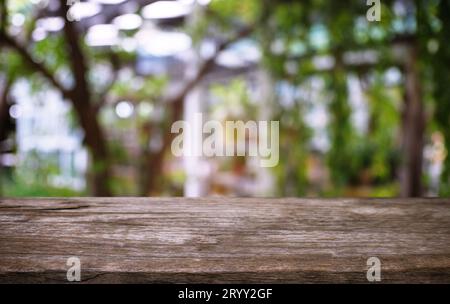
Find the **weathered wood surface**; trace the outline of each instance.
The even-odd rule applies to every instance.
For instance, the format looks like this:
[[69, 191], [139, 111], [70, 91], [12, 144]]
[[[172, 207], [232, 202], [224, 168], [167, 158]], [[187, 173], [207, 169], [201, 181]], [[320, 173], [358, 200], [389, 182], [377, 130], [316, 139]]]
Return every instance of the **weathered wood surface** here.
[[412, 200], [306, 199], [207, 198], [202, 199], [162, 198], [72, 198], [68, 199], [0, 199], [0, 282], [66, 282], [67, 258], [73, 256], [81, 258], [81, 282], [110, 283], [128, 282], [239, 283], [263, 283], [366, 282], [367, 258], [374, 256], [381, 260], [381, 282], [450, 282], [450, 200], [436, 199], [416, 199]]

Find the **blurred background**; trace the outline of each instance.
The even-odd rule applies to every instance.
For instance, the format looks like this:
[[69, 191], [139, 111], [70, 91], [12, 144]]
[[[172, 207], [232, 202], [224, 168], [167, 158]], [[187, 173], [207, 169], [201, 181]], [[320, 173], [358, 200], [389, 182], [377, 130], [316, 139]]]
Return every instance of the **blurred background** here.
[[[382, 0], [368, 6], [365, 0], [340, 1], [308, 0], [188, 0], [166, 1], [138, 0], [0, 0], [0, 196], [200, 196], [215, 195], [238, 196], [385, 197], [446, 196], [450, 194], [450, 80], [450, 0]], [[177, 120], [191, 121], [199, 111], [205, 120], [276, 120], [280, 122], [280, 162], [274, 168], [261, 168], [257, 157], [174, 157], [171, 151], [171, 124]], [[380, 21], [370, 22], [367, 17], [368, 10], [375, 7], [380, 2]], [[257, 138], [246, 136], [236, 139], [250, 145], [256, 144]]]

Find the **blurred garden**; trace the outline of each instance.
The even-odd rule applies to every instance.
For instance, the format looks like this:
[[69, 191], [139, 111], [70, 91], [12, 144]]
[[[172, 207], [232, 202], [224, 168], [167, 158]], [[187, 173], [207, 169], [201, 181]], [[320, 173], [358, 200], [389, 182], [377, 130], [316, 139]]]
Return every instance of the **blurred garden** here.
[[[450, 0], [355, 0], [343, 1], [321, 0], [176, 0], [170, 1], [134, 0], [0, 0], [0, 196], [178, 196], [337, 197], [409, 197], [450, 195], [450, 72]], [[171, 151], [173, 122], [180, 120], [192, 121], [197, 113], [220, 122], [231, 120], [279, 121], [279, 163], [273, 167], [261, 167], [255, 157], [243, 156], [228, 157], [174, 156]], [[237, 139], [248, 146], [256, 144], [257, 139], [245, 136]]]

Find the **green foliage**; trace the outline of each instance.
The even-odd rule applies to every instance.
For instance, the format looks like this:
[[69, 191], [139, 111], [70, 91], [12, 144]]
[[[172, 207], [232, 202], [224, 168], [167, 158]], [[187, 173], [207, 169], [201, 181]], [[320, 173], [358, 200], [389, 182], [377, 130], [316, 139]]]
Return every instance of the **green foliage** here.
[[[59, 173], [58, 166], [48, 158], [44, 158], [37, 154], [31, 154], [28, 159], [24, 160], [29, 164], [25, 165], [21, 165], [18, 170], [10, 176], [6, 176], [0, 172], [0, 180], [2, 188], [1, 195], [7, 197], [54, 197], [77, 196], [87, 195], [85, 193], [80, 191], [76, 191], [67, 187], [62, 187], [56, 186], [51, 183], [51, 177]], [[23, 170], [20, 168], [27, 168], [27, 170]]]
[[[214, 15], [219, 17], [217, 21], [222, 21], [227, 20], [231, 17], [235, 19], [240, 22], [244, 22], [248, 24], [254, 23], [260, 14], [261, 6], [262, 1], [258, 0], [249, 0], [245, 1], [237, 0], [215, 0], [210, 3], [209, 9], [214, 12]], [[226, 25], [230, 26], [230, 22], [223, 22], [222, 25]]]
[[0, 56], [0, 70], [4, 72], [10, 80], [11, 79], [16, 79], [20, 76], [21, 76], [27, 71], [25, 67], [23, 66], [21, 57], [17, 54], [14, 52], [7, 50], [2, 50], [2, 56]]
[[334, 183], [337, 187], [341, 187], [349, 182], [349, 172], [348, 167], [352, 162], [353, 154], [351, 148], [351, 146], [355, 139], [354, 136], [354, 132], [350, 121], [351, 109], [348, 102], [347, 87], [347, 81], [345, 73], [337, 67], [332, 73], [332, 77], [328, 82], [329, 90], [334, 93], [329, 106], [331, 116], [331, 120], [329, 126], [329, 131], [331, 143], [331, 148], [328, 154], [328, 163], [331, 173], [331, 177]]
[[87, 195], [83, 192], [79, 192], [69, 188], [62, 188], [56, 187], [38, 182], [33, 183], [29, 184], [19, 179], [14, 179], [14, 182], [6, 182], [3, 187], [3, 191], [2, 196], [7, 197], [74, 197]]
[[45, 39], [35, 42], [32, 46], [32, 53], [36, 59], [44, 63], [46, 67], [48, 67], [52, 73], [56, 73], [59, 69], [63, 68], [67, 68], [68, 63], [68, 59], [66, 47], [64, 38], [60, 35], [51, 35]]
[[[343, 195], [359, 186], [371, 186], [364, 195], [389, 196], [398, 193], [395, 177], [401, 158], [398, 142], [401, 121], [400, 112], [404, 97], [399, 83], [387, 88], [383, 76], [393, 65], [394, 57], [392, 52], [393, 40], [413, 36], [420, 50], [419, 62], [425, 99], [434, 103], [433, 121], [429, 123], [443, 134], [447, 151], [450, 151], [450, 72], [450, 49], [447, 44], [450, 34], [450, 0], [425, 0], [405, 1], [412, 9], [403, 14], [395, 13], [392, 0], [382, 1], [381, 22], [368, 22], [365, 17], [368, 7], [365, 0], [344, 1], [312, 0], [301, 1], [280, 0], [213, 0], [208, 7], [201, 10], [194, 24], [189, 24], [187, 30], [197, 43], [208, 37], [233, 37], [237, 28], [245, 24], [257, 25], [252, 38], [263, 47], [263, 63], [275, 83], [286, 82], [295, 87], [300, 87], [313, 77], [323, 80], [326, 85], [323, 94], [328, 97], [329, 124], [327, 129], [331, 147], [324, 157], [331, 180], [322, 195]], [[287, 108], [280, 104], [281, 96], [276, 96], [274, 103], [267, 103], [273, 115], [272, 119], [280, 121], [280, 164], [274, 170], [280, 195], [306, 195], [310, 186], [307, 175], [308, 160], [312, 153], [309, 144], [312, 132], [304, 121], [307, 101], [296, 98], [293, 106]], [[154, 108], [161, 106], [160, 98], [168, 82], [167, 77], [139, 77], [134, 75], [117, 80], [109, 92], [114, 101], [129, 100], [137, 107], [144, 102]], [[213, 97], [219, 100], [212, 107], [212, 113], [223, 113], [230, 119], [257, 119], [257, 105], [250, 100], [245, 80], [239, 79], [226, 84], [213, 85], [211, 89]], [[53, 74], [63, 72], [69, 64], [66, 43], [61, 34], [52, 34], [46, 39], [26, 45], [34, 58], [48, 66]], [[356, 75], [366, 81], [364, 93], [368, 104], [370, 118], [367, 133], [359, 135], [351, 122], [352, 108], [349, 103], [348, 81], [349, 75]], [[22, 175], [15, 181], [30, 187], [11, 186], [4, 193], [45, 193], [45, 186], [50, 193], [67, 190], [55, 189], [49, 182], [49, 176], [58, 173], [55, 164], [45, 161], [47, 168], [34, 159], [31, 166], [37, 166], [33, 176]], [[151, 115], [137, 115], [131, 119], [111, 119], [107, 124], [123, 130], [136, 127], [143, 132], [139, 136], [143, 150], [148, 149], [148, 142], [154, 130], [165, 129], [167, 110], [161, 120], [154, 123], [152, 132], [150, 126]], [[84, 39], [79, 37], [90, 68], [102, 63], [113, 67], [111, 52], [123, 63], [133, 63], [137, 54], [118, 48], [90, 48], [83, 43]], [[42, 78], [33, 75], [15, 52], [2, 50], [0, 69], [12, 79], [27, 75], [35, 88], [42, 88]], [[375, 50], [379, 58], [373, 66], [348, 66], [343, 57], [347, 51]], [[22, 13], [27, 16], [24, 32], [29, 32], [33, 25], [32, 6], [27, 0], [8, 1], [11, 14]], [[119, 141], [109, 144], [113, 161], [120, 165], [135, 162]], [[133, 194], [133, 181], [125, 176], [111, 181], [119, 193]], [[442, 178], [441, 195], [450, 195], [450, 157], [446, 157]], [[319, 56], [326, 57], [335, 63], [331, 67], [319, 68], [314, 60]], [[179, 190], [184, 177], [178, 172], [167, 178], [175, 181], [175, 192]], [[103, 86], [92, 77], [90, 83], [95, 94], [101, 94]], [[35, 181], [43, 181], [44, 189], [37, 186]], [[101, 171], [100, 162], [91, 169]]]
[[303, 121], [303, 107], [298, 100], [293, 108], [286, 110], [281, 110], [278, 116], [274, 116], [274, 120], [280, 121], [280, 155], [284, 155], [280, 159], [278, 166], [274, 167], [273, 171], [277, 180], [277, 195], [284, 196], [304, 196], [308, 194], [307, 161], [309, 152], [308, 143], [311, 136], [311, 131]]
[[400, 123], [400, 106], [394, 102], [401, 99], [400, 92], [397, 90], [387, 88], [380, 74], [376, 74], [374, 82], [370, 87], [368, 92], [370, 117], [368, 135], [366, 138], [367, 143], [375, 148], [372, 162], [370, 166], [372, 178], [383, 182], [392, 177], [393, 173], [389, 165], [395, 163], [397, 150], [395, 146], [396, 137], [398, 136]]
[[129, 79], [116, 81], [111, 89], [112, 94], [121, 98], [129, 98], [135, 100], [142, 100], [155, 99], [160, 97], [165, 88], [167, 84], [168, 80], [166, 76], [162, 75], [162, 76], [143, 78], [132, 77]]
[[211, 86], [211, 91], [212, 95], [218, 98], [218, 102], [211, 108], [214, 116], [215, 113], [219, 114], [224, 112], [229, 120], [249, 119], [256, 120], [257, 107], [252, 103], [249, 97], [247, 85], [243, 79], [238, 78], [233, 80], [228, 84], [215, 84]]

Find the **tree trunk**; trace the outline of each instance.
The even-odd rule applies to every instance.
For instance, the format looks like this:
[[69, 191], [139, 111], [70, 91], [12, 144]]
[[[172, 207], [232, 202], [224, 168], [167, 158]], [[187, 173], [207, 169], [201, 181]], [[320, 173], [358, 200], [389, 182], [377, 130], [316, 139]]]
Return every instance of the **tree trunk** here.
[[89, 149], [92, 156], [92, 160], [93, 164], [91, 170], [93, 186], [92, 187], [92, 191], [95, 196], [111, 196], [111, 191], [109, 186], [110, 174], [110, 164], [108, 151], [105, 137], [97, 118], [95, 109], [91, 107], [86, 106], [78, 100], [73, 102], [75, 110], [77, 113], [80, 124], [85, 132], [85, 143]]
[[10, 123], [11, 123], [9, 115], [9, 111], [8, 98], [9, 92], [12, 85], [12, 81], [10, 79], [3, 81], [5, 83], [1, 85], [0, 95], [0, 142], [6, 139], [11, 126]]
[[400, 193], [402, 197], [418, 197], [422, 195], [422, 165], [424, 138], [425, 122], [425, 112], [422, 97], [422, 92], [420, 80], [417, 56], [418, 50], [415, 45], [408, 46], [405, 65], [405, 100], [403, 112], [403, 135], [402, 139], [403, 159], [400, 174]]
[[[14, 130], [14, 126], [12, 123], [9, 113], [10, 105], [8, 104], [9, 94], [11, 88], [13, 83], [12, 79], [5, 79], [4, 84], [2, 82], [0, 89], [0, 155], [6, 151], [2, 148], [2, 143], [8, 139], [8, 134]], [[4, 171], [3, 165], [0, 160], [0, 196], [4, 193], [2, 188], [3, 184], [2, 180], [4, 176]]]
[[168, 124], [168, 129], [164, 131], [163, 141], [161, 149], [155, 153], [150, 152], [152, 151], [147, 151], [145, 158], [147, 159], [146, 163], [147, 173], [144, 179], [145, 183], [144, 185], [145, 187], [142, 192], [143, 195], [153, 196], [157, 193], [155, 193], [157, 184], [158, 176], [161, 176], [163, 168], [164, 157], [167, 150], [170, 146], [172, 141], [176, 134], [171, 133], [170, 129], [173, 122], [181, 119], [184, 107], [184, 99], [187, 94], [190, 90], [184, 90], [183, 93], [178, 96], [172, 100], [170, 102], [172, 110], [170, 124]]
[[67, 41], [71, 68], [75, 81], [75, 87], [70, 91], [70, 96], [80, 124], [84, 131], [85, 135], [85, 142], [89, 149], [92, 156], [93, 165], [92, 167], [93, 187], [92, 191], [95, 196], [111, 196], [111, 191], [109, 186], [110, 174], [110, 163], [106, 140], [105, 136], [98, 120], [96, 108], [92, 102], [90, 88], [86, 78], [88, 70], [85, 58], [79, 43], [79, 37], [73, 23], [66, 19], [68, 7], [65, 0], [61, 0], [60, 14], [66, 20], [64, 28], [65, 37]]
[[[43, 64], [35, 60], [25, 47], [20, 44], [0, 29], [0, 44], [4, 44], [13, 49], [21, 56], [25, 64], [34, 70], [42, 74], [55, 88], [59, 90], [64, 98], [71, 101], [77, 115], [78, 120], [85, 134], [85, 143], [89, 149], [92, 156], [93, 164], [92, 172], [93, 182], [92, 193], [96, 196], [111, 196], [111, 191], [109, 187], [110, 171], [110, 163], [107, 146], [106, 139], [99, 123], [97, 116], [97, 106], [92, 103], [91, 94], [87, 79], [86, 79], [88, 70], [82, 49], [79, 43], [79, 37], [74, 25], [67, 20], [67, 12], [69, 7], [65, 0], [61, 0], [59, 12], [61, 17], [65, 20], [64, 32], [67, 42], [70, 65], [75, 82], [74, 87], [68, 91], [58, 80], [51, 71], [46, 68]], [[4, 6], [2, 12], [4, 21], [7, 12]]]

